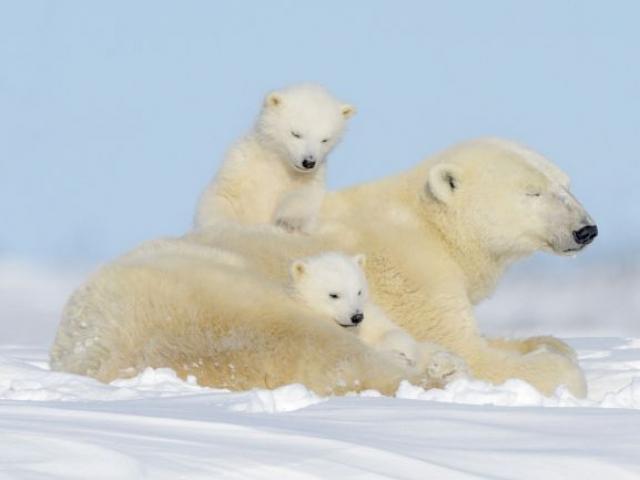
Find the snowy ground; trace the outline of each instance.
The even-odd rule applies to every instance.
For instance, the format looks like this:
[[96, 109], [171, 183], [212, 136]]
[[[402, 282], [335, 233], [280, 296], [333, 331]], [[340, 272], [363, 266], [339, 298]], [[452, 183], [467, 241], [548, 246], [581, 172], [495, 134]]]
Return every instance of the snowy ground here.
[[194, 379], [184, 383], [168, 370], [148, 370], [136, 378], [105, 385], [87, 378], [48, 371], [47, 353], [65, 297], [86, 273], [37, 268], [20, 262], [0, 261], [0, 479], [137, 479], [384, 478], [617, 479], [640, 479], [640, 275], [635, 268], [608, 268], [575, 273], [582, 281], [566, 276], [512, 278], [479, 312], [484, 331], [502, 334], [555, 334], [584, 337], [571, 339], [589, 379], [590, 398], [579, 401], [563, 391], [545, 399], [523, 382], [512, 380], [501, 386], [490, 386], [481, 382], [459, 381], [445, 390], [425, 391], [407, 384], [401, 387], [396, 398], [382, 397], [374, 392], [339, 398], [319, 398], [298, 384], [274, 390], [234, 393], [199, 387]]

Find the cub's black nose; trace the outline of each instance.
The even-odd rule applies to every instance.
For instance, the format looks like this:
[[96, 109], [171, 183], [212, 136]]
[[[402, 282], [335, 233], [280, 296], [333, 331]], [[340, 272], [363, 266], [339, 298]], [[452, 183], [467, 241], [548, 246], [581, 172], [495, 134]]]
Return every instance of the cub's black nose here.
[[575, 242], [581, 245], [586, 245], [592, 242], [598, 234], [598, 229], [596, 225], [589, 225], [572, 232]]
[[302, 166], [306, 169], [311, 169], [315, 167], [316, 163], [315, 158], [314, 160], [313, 156], [308, 156], [310, 157], [305, 157], [302, 162]]
[[361, 323], [364, 318], [364, 317], [363, 313], [356, 313], [351, 317], [351, 321], [352, 323], [357, 325], [357, 324]]

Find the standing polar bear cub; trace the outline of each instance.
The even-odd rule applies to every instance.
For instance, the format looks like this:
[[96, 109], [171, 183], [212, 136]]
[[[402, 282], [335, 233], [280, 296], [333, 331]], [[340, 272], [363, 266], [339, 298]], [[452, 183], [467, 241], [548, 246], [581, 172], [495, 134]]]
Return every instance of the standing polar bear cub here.
[[327, 252], [296, 260], [292, 262], [290, 270], [291, 282], [290, 286], [293, 296], [319, 314], [324, 319], [331, 319], [346, 330], [352, 330], [364, 343], [381, 351], [394, 354], [398, 360], [426, 374], [433, 380], [441, 384], [454, 378], [468, 373], [464, 360], [432, 342], [418, 342], [389, 318], [382, 309], [369, 300], [367, 282], [363, 269], [365, 265], [365, 256], [361, 254], [351, 256], [337, 252]]
[[307, 232], [312, 229], [325, 193], [325, 181], [326, 157], [339, 141], [344, 133], [346, 122], [355, 112], [354, 107], [340, 102], [321, 86], [305, 84], [291, 87], [268, 94], [253, 131], [233, 146], [229, 151], [217, 174], [202, 196], [196, 214], [196, 228], [208, 227], [221, 221], [233, 221], [244, 224], [276, 224], [287, 230]]

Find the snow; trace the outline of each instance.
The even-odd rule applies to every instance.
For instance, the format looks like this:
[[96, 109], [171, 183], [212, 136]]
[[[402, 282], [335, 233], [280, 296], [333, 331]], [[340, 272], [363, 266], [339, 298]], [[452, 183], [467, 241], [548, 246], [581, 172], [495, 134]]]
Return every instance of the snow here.
[[[0, 479], [195, 479], [420, 478], [449, 479], [486, 478], [517, 479], [640, 479], [640, 336], [638, 332], [637, 269], [617, 282], [588, 282], [579, 299], [572, 286], [560, 293], [555, 282], [545, 291], [544, 282], [530, 281], [529, 295], [536, 300], [535, 312], [549, 321], [533, 322], [533, 315], [517, 323], [516, 299], [524, 289], [524, 280], [500, 291], [484, 312], [511, 313], [510, 327], [531, 334], [577, 332], [580, 312], [592, 320], [595, 301], [628, 302], [613, 310], [595, 337], [566, 338], [575, 347], [588, 379], [590, 393], [587, 399], [576, 399], [563, 389], [546, 398], [526, 383], [514, 378], [497, 387], [477, 380], [459, 380], [442, 389], [425, 390], [404, 382], [393, 399], [372, 391], [340, 397], [319, 397], [301, 385], [290, 385], [271, 390], [235, 392], [199, 386], [195, 377], [182, 381], [169, 369], [148, 369], [133, 378], [103, 384], [92, 379], [48, 370], [47, 353], [66, 296], [87, 272], [53, 269], [6, 261], [0, 263]], [[566, 320], [558, 313], [578, 311]]]

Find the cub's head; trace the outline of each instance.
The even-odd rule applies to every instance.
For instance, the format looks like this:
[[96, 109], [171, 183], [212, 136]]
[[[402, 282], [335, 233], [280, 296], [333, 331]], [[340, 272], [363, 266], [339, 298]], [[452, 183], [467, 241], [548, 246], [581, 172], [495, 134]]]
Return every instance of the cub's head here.
[[496, 258], [512, 259], [524, 256], [540, 249], [562, 255], [570, 255], [581, 250], [593, 241], [598, 232], [595, 222], [570, 191], [569, 178], [560, 169], [540, 155], [515, 143], [496, 139], [485, 139], [461, 145], [443, 153], [429, 168], [424, 189], [425, 200], [432, 206], [443, 233], [457, 236], [463, 243], [475, 238]]
[[269, 93], [266, 97], [256, 128], [261, 139], [285, 157], [293, 169], [300, 172], [314, 172], [325, 160], [328, 154], [341, 138], [346, 126], [346, 120], [356, 112], [353, 106], [339, 102], [322, 87], [315, 85], [300, 85]]
[[363, 269], [366, 258], [362, 255], [350, 256], [336, 252], [331, 252], [297, 260], [292, 263], [290, 267], [291, 284], [294, 295], [306, 304], [310, 308], [331, 318], [339, 325], [345, 327], [355, 327], [364, 320], [364, 306], [367, 299], [367, 284]]

